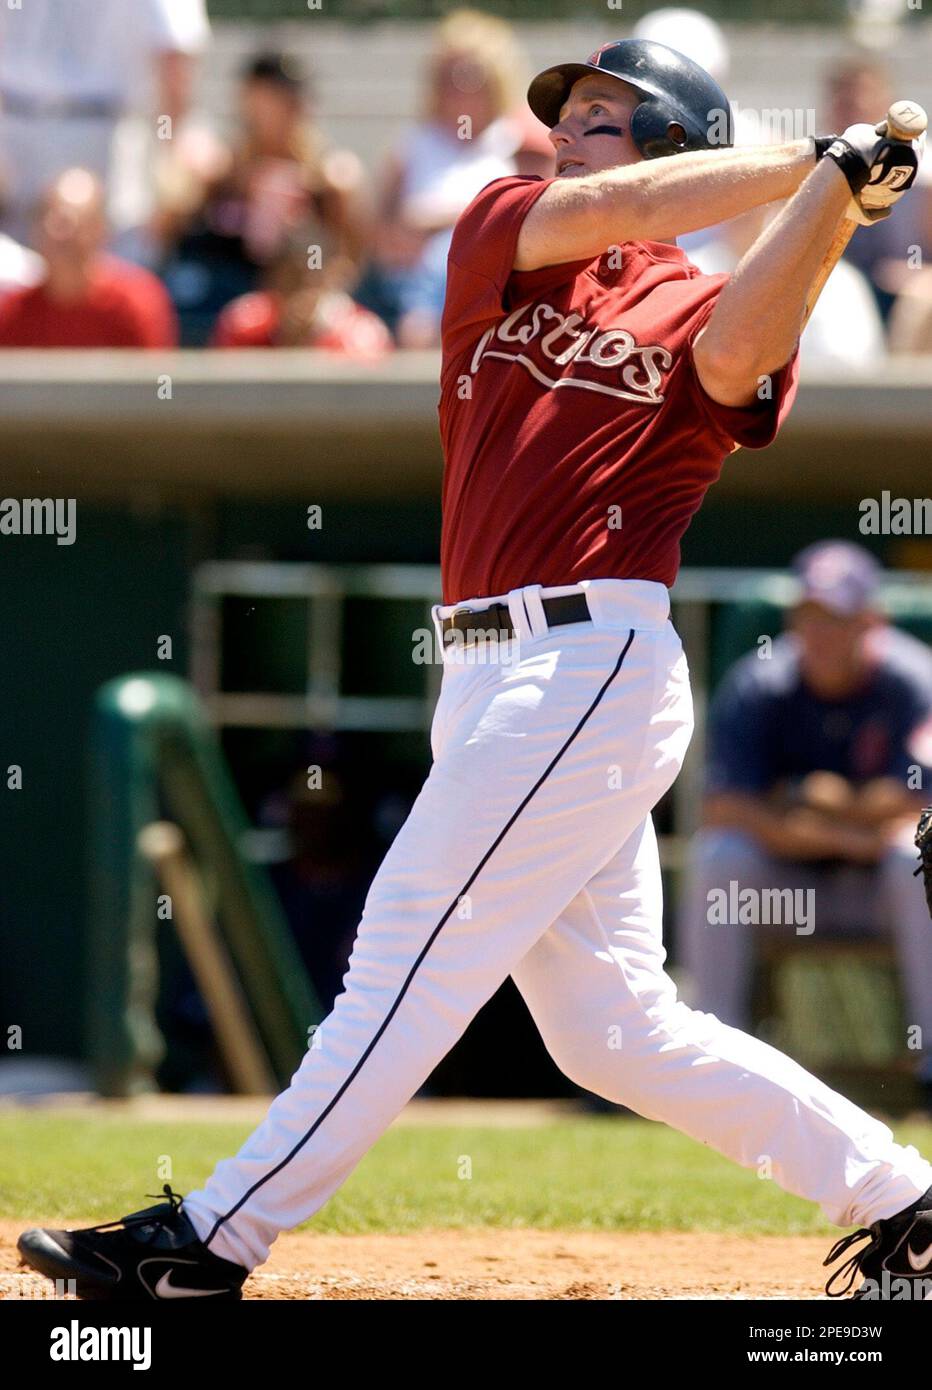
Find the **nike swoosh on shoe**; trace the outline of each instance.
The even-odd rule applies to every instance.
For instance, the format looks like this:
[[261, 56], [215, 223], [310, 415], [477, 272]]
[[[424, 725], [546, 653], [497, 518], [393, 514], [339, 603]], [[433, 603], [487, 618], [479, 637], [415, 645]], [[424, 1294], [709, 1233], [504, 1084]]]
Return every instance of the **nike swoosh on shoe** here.
[[932, 1241], [923, 1252], [914, 1252], [911, 1248], [907, 1247], [907, 1256], [910, 1267], [913, 1271], [918, 1273], [927, 1270], [932, 1264]]
[[171, 1276], [173, 1272], [170, 1268], [161, 1277], [154, 1286], [154, 1296], [163, 1299], [199, 1297], [228, 1293], [229, 1288], [214, 1289], [192, 1288], [174, 1285], [171, 1281]]

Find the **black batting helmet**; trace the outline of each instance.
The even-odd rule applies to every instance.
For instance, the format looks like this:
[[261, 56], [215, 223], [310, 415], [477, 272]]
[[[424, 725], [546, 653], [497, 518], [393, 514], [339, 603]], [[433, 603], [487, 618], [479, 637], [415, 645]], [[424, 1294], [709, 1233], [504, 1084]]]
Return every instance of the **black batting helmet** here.
[[644, 158], [655, 158], [692, 150], [731, 147], [734, 139], [732, 112], [723, 90], [703, 68], [682, 54], [662, 44], [646, 40], [628, 39], [605, 44], [582, 63], [565, 63], [547, 69], [533, 78], [526, 97], [533, 113], [549, 128], [558, 124], [560, 111], [576, 81], [597, 72], [617, 78], [636, 89], [644, 97], [631, 116], [630, 129], [633, 140]]

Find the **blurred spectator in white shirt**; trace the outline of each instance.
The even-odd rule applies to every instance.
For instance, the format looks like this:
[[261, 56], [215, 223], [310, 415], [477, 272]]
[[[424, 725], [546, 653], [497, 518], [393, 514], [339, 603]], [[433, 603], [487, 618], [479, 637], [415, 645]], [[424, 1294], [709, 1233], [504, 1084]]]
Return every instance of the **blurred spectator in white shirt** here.
[[[154, 117], [162, 118], [162, 138], [175, 128], [189, 106], [193, 59], [210, 37], [205, 0], [27, 0], [19, 7], [0, 5], [0, 227], [19, 240], [28, 240], [40, 194], [65, 169], [78, 164], [101, 177], [107, 190], [110, 220], [119, 231], [137, 219], [141, 196], [114, 167], [115, 136], [123, 118], [143, 109], [148, 117], [147, 138], [156, 135]], [[138, 142], [132, 159], [133, 177], [140, 166]]]

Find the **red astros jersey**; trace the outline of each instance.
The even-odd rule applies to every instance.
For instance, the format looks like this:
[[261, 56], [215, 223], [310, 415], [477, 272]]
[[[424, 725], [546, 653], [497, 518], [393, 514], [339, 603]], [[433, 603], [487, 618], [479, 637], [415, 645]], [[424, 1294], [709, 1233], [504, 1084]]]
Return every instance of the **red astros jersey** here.
[[444, 603], [503, 593], [526, 584], [557, 586], [598, 578], [654, 580], [672, 586], [679, 564], [681, 538], [735, 443], [754, 449], [772, 442], [796, 395], [797, 354], [772, 380], [771, 398], [747, 408], [722, 407], [707, 396], [696, 377], [691, 345], [708, 319], [728, 275], [703, 275], [676, 246], [648, 241], [626, 242], [601, 257], [518, 272], [511, 269], [522, 220], [552, 179], [509, 175], [486, 184], [456, 223], [450, 248], [442, 329], [440, 428], [445, 460], [441, 557]]

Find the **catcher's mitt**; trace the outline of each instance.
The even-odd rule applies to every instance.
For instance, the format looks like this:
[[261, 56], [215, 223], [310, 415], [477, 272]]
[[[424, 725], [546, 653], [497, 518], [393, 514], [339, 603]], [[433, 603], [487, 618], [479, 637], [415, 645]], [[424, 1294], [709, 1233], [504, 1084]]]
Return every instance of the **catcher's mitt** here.
[[932, 917], [932, 805], [922, 810], [919, 819], [915, 839], [915, 843], [919, 853], [919, 865], [915, 871], [914, 876], [923, 875], [925, 894], [930, 914]]

